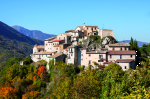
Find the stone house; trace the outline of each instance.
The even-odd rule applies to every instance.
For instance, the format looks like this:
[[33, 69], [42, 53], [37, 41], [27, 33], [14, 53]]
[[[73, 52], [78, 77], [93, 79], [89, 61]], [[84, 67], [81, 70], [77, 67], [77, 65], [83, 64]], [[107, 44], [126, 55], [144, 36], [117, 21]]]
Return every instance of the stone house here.
[[37, 43], [33, 48], [33, 53], [44, 51], [44, 45], [38, 45], [37, 47]]
[[72, 45], [68, 47], [67, 61], [67, 64], [70, 64], [71, 63], [75, 65], [76, 67], [78, 65], [77, 54], [78, 56], [78, 51], [77, 50], [78, 46], [76, 46]]
[[89, 64], [90, 66], [91, 64], [92, 68], [96, 68], [93, 62], [95, 62], [99, 64], [99, 65], [103, 65], [104, 62], [106, 62], [107, 56], [107, 51], [88, 51], [90, 52], [86, 52], [86, 63], [85, 61], [86, 65], [85, 63], [86, 69]]

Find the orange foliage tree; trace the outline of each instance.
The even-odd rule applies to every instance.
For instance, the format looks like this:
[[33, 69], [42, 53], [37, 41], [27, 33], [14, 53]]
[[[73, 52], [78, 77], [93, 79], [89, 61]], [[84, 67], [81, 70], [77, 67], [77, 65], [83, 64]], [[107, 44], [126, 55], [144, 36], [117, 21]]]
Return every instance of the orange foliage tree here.
[[22, 95], [22, 99], [31, 99], [38, 98], [38, 97], [40, 94], [40, 92], [36, 91], [30, 91], [32, 92], [27, 92], [27, 93]]
[[42, 66], [40, 65], [38, 69], [38, 74], [40, 77], [40, 74], [46, 72], [46, 66]]
[[17, 89], [10, 86], [6, 86], [8, 87], [2, 87], [0, 90], [0, 97], [3, 97], [5, 99], [10, 99], [15, 98], [15, 99], [20, 97], [18, 97], [18, 93], [19, 93]]

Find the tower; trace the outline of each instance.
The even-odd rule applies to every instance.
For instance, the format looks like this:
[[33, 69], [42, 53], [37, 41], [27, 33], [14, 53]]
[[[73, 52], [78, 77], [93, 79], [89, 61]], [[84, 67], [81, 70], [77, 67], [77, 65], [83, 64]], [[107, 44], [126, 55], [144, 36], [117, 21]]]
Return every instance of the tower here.
[[85, 24], [84, 22], [83, 29], [85, 28]]

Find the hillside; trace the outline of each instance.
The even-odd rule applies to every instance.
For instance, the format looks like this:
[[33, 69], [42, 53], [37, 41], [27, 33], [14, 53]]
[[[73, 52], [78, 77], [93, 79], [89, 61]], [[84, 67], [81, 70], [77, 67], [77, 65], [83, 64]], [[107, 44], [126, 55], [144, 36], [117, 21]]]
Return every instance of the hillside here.
[[24, 57], [28, 55], [32, 54], [32, 49], [35, 44], [42, 45], [44, 44], [44, 42], [36, 39], [31, 38], [20, 33], [6, 24], [0, 21], [0, 64], [1, 62], [0, 67], [4, 66], [5, 62], [7, 62], [8, 58], [13, 57]]
[[37, 30], [29, 30], [25, 28], [20, 26], [14, 25], [15, 26], [10, 26], [13, 28], [22, 34], [23, 34], [32, 38], [38, 39], [44, 41], [46, 39], [51, 38], [49, 37], [53, 37], [56, 35], [51, 34], [47, 34]]

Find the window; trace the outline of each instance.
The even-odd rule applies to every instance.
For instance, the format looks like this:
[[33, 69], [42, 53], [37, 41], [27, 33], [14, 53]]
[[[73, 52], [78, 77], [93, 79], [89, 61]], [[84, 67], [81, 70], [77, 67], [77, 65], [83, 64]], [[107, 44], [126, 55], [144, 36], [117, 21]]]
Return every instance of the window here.
[[95, 29], [96, 31], [96, 26]]
[[91, 56], [89, 53], [89, 58]]
[[115, 50], [114, 46], [113, 49], [114, 50]]
[[122, 59], [122, 55], [120, 55], [120, 59]]
[[70, 55], [73, 56], [73, 54]]
[[35, 58], [35, 55], [34, 56]]
[[39, 57], [40, 59], [40, 54]]
[[65, 37], [64, 38], [65, 40]]
[[83, 56], [83, 54], [80, 55]]
[[122, 48], [119, 49], [122, 50]]
[[60, 40], [60, 37], [59, 38]]
[[87, 28], [88, 30], [88, 27]]
[[126, 65], [125, 68], [126, 70]]
[[125, 49], [126, 51], [126, 46]]
[[112, 58], [112, 55], [110, 55], [110, 58]]
[[132, 59], [132, 54], [131, 57]]
[[103, 54], [102, 56], [100, 53], [99, 58], [103, 58]]
[[43, 58], [43, 55], [42, 56]]
[[89, 64], [91, 64], [91, 61], [89, 59]]
[[54, 43], [53, 44], [54, 46]]
[[58, 48], [55, 49], [58, 50]]
[[47, 58], [47, 55], [46, 56]]
[[103, 60], [98, 60], [98, 62], [103, 62]]

